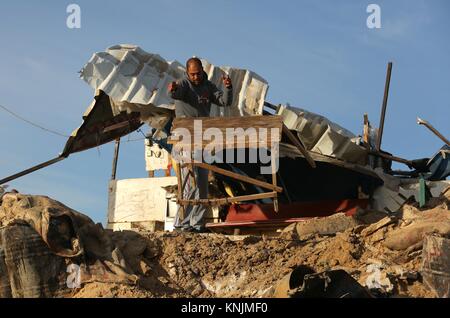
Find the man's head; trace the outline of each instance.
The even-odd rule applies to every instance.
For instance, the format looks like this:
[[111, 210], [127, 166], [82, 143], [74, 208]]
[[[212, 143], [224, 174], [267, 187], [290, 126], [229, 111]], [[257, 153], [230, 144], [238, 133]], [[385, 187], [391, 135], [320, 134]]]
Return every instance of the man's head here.
[[195, 57], [188, 59], [186, 63], [186, 70], [188, 77], [188, 78], [194, 85], [198, 85], [203, 81], [204, 73], [201, 61], [198, 58]]

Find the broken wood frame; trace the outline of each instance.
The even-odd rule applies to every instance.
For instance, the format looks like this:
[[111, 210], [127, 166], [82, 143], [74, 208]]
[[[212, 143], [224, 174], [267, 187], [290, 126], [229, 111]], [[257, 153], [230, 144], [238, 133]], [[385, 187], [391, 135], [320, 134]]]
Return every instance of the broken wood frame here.
[[[281, 116], [248, 116], [246, 117], [227, 117], [225, 121], [223, 117], [209, 118], [175, 118], [172, 125], [172, 134], [167, 143], [177, 145], [180, 149], [203, 150], [207, 146], [210, 148], [233, 149], [246, 148], [260, 148], [261, 143], [272, 150], [272, 145], [278, 144], [281, 140], [281, 133], [283, 130], [283, 122]], [[182, 180], [181, 170], [182, 166], [179, 161], [176, 166], [176, 172], [178, 184], [178, 196], [177, 200], [181, 208], [181, 217], [184, 218], [184, 209], [186, 205], [221, 205], [245, 201], [249, 201], [266, 198], [273, 198], [274, 210], [278, 212], [278, 203], [277, 194], [284, 190], [277, 185], [276, 172], [276, 156], [278, 152], [271, 151], [272, 183], [265, 182], [257, 179], [246, 176], [189, 158], [179, 157], [181, 161], [185, 160], [188, 162], [184, 166], [195, 166], [245, 182], [267, 189], [272, 190], [270, 192], [226, 198], [204, 199], [191, 200], [183, 199], [183, 189], [187, 180]], [[212, 128], [219, 129], [225, 139], [211, 141], [203, 139], [205, 130]], [[237, 133], [233, 133], [230, 140], [226, 130], [230, 128], [242, 128], [244, 133], [244, 143]], [[182, 136], [177, 135], [177, 128], [187, 129], [191, 137], [189, 141], [178, 139]], [[251, 140], [245, 137], [245, 131], [250, 128], [256, 129], [257, 135], [257, 140]], [[199, 128], [194, 121], [201, 120], [201, 130], [194, 131], [194, 127]], [[259, 134], [261, 129], [266, 129], [267, 133], [265, 137]], [[276, 133], [272, 134], [273, 128], [278, 129]], [[187, 174], [186, 179], [190, 177]], [[201, 132], [201, 136], [197, 135]]]

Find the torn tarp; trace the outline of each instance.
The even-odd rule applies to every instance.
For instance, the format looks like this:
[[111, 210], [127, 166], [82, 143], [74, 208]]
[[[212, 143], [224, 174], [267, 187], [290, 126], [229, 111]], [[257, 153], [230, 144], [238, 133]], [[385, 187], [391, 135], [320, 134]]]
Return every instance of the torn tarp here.
[[[122, 112], [114, 114], [112, 105], [114, 103], [108, 95], [101, 91], [98, 91], [92, 103], [85, 112], [83, 116], [83, 122], [81, 126], [73, 131], [66, 144], [61, 156], [66, 157], [70, 154], [102, 145], [132, 132], [139, 128], [143, 123], [141, 120], [139, 112]], [[162, 109], [156, 111], [164, 118], [170, 118], [170, 111]]]
[[3, 197], [0, 207], [0, 296], [7, 297], [58, 297], [68, 293], [71, 287], [66, 283], [68, 278], [68, 264], [75, 264], [79, 269], [79, 284], [95, 281], [136, 285], [138, 277], [134, 274], [138, 271], [132, 260], [142, 255], [146, 248], [145, 240], [133, 233], [127, 236], [134, 250], [127, 246], [123, 250], [112, 239], [107, 231], [103, 230], [101, 224], [96, 224], [88, 217], [56, 201], [44, 196], [34, 196], [15, 193], [7, 193]]

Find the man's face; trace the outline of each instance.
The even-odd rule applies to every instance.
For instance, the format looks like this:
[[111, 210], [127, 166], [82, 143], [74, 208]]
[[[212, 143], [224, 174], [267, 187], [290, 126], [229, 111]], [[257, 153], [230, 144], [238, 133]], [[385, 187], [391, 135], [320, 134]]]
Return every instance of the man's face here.
[[191, 63], [188, 67], [187, 72], [189, 80], [195, 85], [199, 85], [202, 81], [203, 79], [203, 67], [195, 63]]

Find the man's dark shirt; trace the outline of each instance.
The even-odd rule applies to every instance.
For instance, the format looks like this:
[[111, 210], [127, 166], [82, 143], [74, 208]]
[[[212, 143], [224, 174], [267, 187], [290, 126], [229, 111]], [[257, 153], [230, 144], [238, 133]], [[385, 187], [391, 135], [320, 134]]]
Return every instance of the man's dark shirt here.
[[186, 78], [178, 82], [177, 83], [177, 89], [169, 94], [175, 101], [175, 111], [176, 117], [210, 117], [211, 103], [223, 107], [227, 107], [232, 104], [233, 94], [232, 87], [228, 88], [225, 88], [225, 94], [220, 90], [211, 82], [207, 78], [206, 72], [204, 73], [203, 81], [198, 85], [193, 84]]

